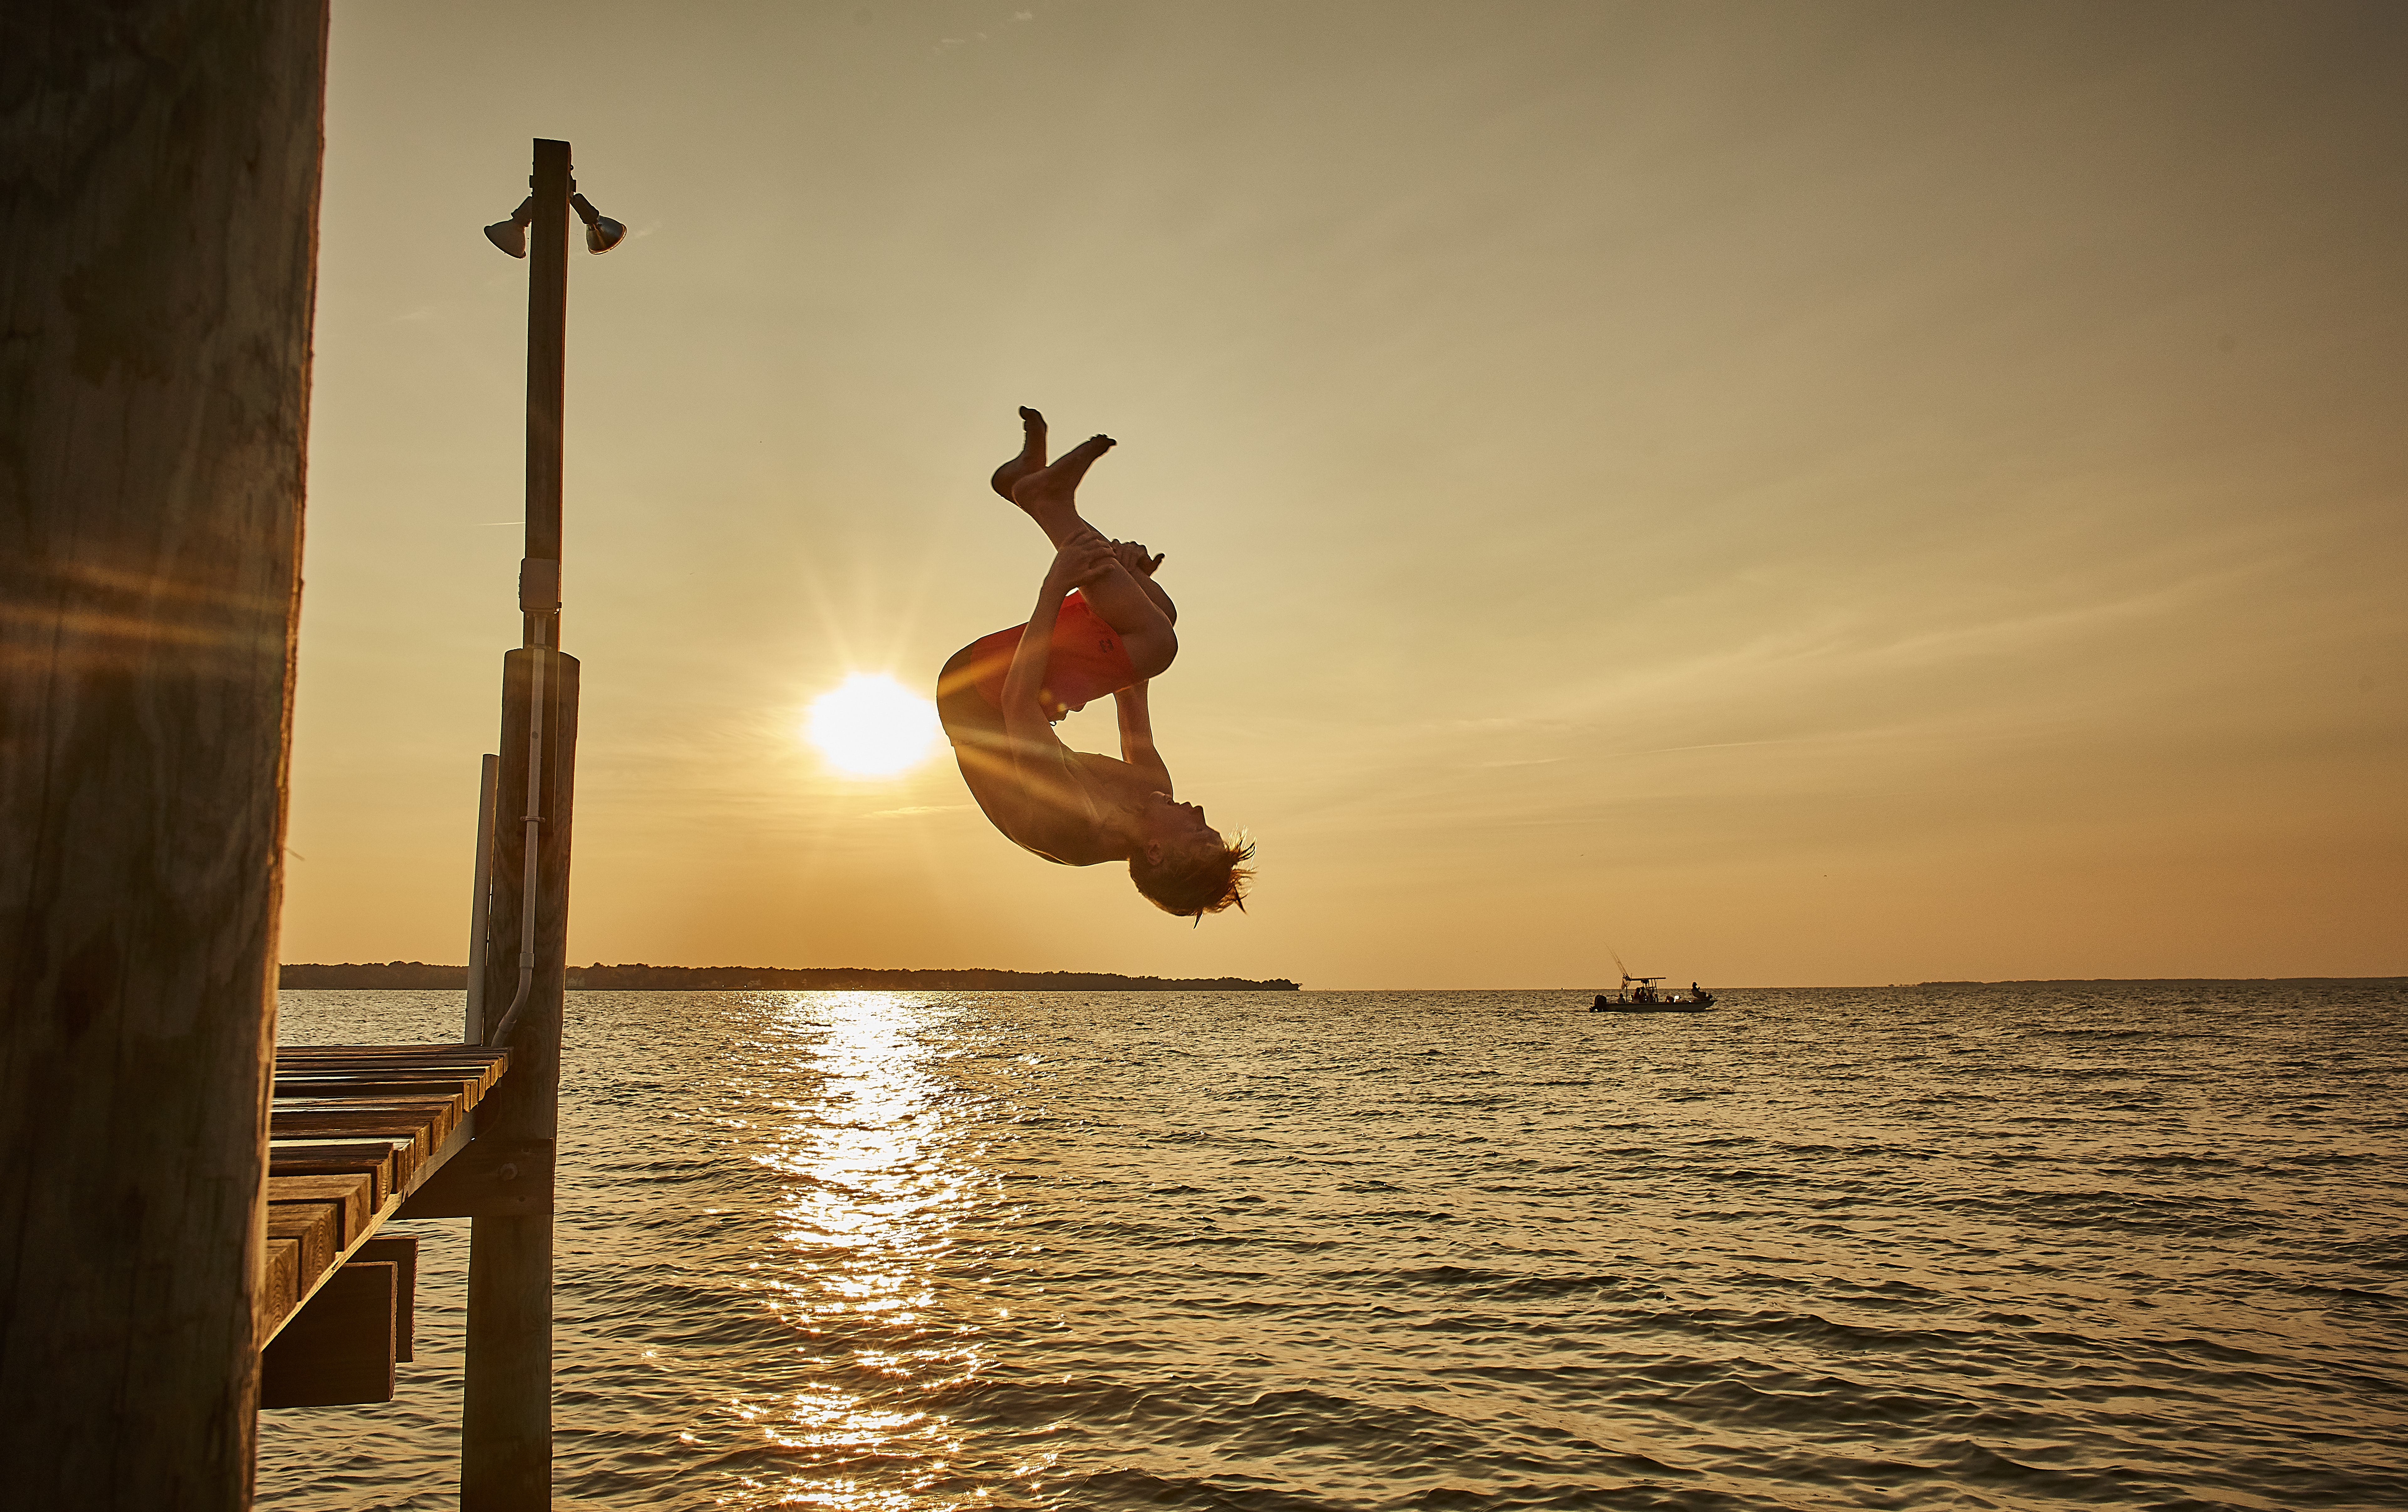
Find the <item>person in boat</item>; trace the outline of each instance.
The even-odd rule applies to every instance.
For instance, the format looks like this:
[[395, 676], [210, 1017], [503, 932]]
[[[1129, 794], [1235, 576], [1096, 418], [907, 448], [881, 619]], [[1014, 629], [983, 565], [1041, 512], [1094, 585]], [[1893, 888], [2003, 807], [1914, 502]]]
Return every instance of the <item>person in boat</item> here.
[[[1153, 578], [1164, 558], [1139, 543], [1111, 541], [1082, 519], [1076, 492], [1087, 469], [1116, 443], [1100, 434], [1048, 464], [1046, 422], [1039, 411], [1023, 407], [1024, 449], [992, 476], [992, 487], [1030, 517], [1055, 549], [1028, 621], [981, 637], [953, 655], [939, 674], [937, 708], [966, 782], [986, 818], [1010, 839], [1044, 859], [1071, 866], [1125, 861], [1139, 892], [1170, 914], [1197, 919], [1241, 904], [1251, 874], [1252, 842], [1228, 839], [1208, 823], [1202, 806], [1181, 802], [1150, 729], [1149, 685], [1177, 656], [1176, 606]], [[1116, 700], [1121, 758], [1070, 749], [1054, 733], [1054, 722], [1108, 693]]]

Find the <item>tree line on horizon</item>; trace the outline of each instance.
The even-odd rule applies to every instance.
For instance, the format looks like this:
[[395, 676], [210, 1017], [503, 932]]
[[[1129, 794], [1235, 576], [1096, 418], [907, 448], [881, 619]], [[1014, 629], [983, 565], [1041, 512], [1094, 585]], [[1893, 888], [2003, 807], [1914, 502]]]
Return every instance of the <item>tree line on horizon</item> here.
[[[730, 966], [679, 966], [596, 963], [586, 967], [567, 967], [566, 986], [569, 991], [720, 991], [759, 988], [827, 991], [903, 988], [935, 991], [1298, 991], [1298, 984], [1288, 979], [1168, 978], [1099, 973], [1025, 972], [987, 968], [796, 968]], [[413, 962], [281, 964], [279, 987], [296, 990], [466, 990], [466, 966]]]

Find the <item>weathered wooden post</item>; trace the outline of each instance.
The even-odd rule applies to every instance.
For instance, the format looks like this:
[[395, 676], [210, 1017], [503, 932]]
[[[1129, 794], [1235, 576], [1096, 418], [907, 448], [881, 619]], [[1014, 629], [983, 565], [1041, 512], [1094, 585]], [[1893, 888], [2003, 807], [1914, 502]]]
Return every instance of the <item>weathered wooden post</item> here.
[[0, 12], [0, 1499], [13, 1506], [211, 1511], [247, 1506], [252, 1472], [265, 1146], [321, 163], [327, 6], [259, 0], [12, 0]]
[[[530, 265], [525, 534], [520, 589], [524, 645], [506, 657], [499, 768], [491, 846], [489, 908], [481, 983], [472, 993], [472, 1036], [510, 1047], [509, 1073], [477, 1112], [478, 1167], [508, 1175], [495, 1188], [519, 1194], [473, 1215], [461, 1480], [463, 1512], [547, 1512], [551, 1505], [552, 1169], [555, 1147], [580, 665], [559, 650], [566, 251], [573, 188], [568, 143], [538, 139], [535, 144], [533, 194], [516, 217], [488, 232], [509, 251], [513, 225], [524, 234]], [[580, 198], [575, 207], [592, 224], [597, 220]]]

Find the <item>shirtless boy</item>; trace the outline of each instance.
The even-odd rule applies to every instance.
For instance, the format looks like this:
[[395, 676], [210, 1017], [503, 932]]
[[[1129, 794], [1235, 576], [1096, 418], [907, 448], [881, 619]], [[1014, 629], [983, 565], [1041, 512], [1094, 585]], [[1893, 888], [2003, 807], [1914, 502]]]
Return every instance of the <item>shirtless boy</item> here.
[[[954, 654], [940, 672], [936, 704], [965, 778], [983, 812], [1003, 834], [1041, 857], [1073, 866], [1125, 860], [1139, 892], [1170, 914], [1197, 918], [1242, 902], [1252, 844], [1231, 844], [1207, 824], [1201, 806], [1175, 802], [1173, 781], [1153, 741], [1147, 698], [1148, 681], [1168, 668], [1176, 655], [1175, 606], [1152, 578], [1161, 560], [1141, 545], [1109, 540], [1079, 516], [1075, 492], [1087, 468], [1115, 443], [1099, 434], [1048, 465], [1045, 421], [1039, 412], [1023, 407], [1025, 449], [995, 473], [992, 485], [1041, 528], [1055, 550], [1028, 622], [986, 635]], [[1054, 735], [1053, 722], [1109, 692], [1119, 713], [1122, 759], [1069, 749]]]

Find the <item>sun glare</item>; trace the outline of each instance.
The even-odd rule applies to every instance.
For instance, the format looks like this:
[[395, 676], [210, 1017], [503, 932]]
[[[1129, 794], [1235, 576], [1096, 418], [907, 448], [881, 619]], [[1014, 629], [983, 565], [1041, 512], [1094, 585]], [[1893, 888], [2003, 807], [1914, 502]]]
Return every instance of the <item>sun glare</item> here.
[[926, 757], [940, 729], [933, 705], [885, 675], [853, 674], [840, 687], [818, 698], [809, 709], [807, 735], [835, 768], [854, 776], [892, 776], [917, 764]]

